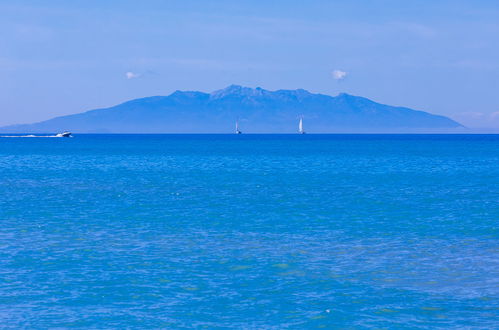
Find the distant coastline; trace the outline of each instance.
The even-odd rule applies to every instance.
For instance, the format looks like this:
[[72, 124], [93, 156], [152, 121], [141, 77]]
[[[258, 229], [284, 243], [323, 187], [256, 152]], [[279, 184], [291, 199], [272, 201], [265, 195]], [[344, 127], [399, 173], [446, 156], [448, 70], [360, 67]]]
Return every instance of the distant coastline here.
[[303, 118], [305, 130], [309, 133], [319, 133], [323, 134], [346, 133], [380, 134], [389, 133], [468, 133], [469, 129], [450, 118], [404, 107], [384, 105], [365, 98], [344, 93], [334, 96], [311, 93], [303, 89], [270, 91], [260, 88], [251, 88], [235, 85], [209, 93], [190, 91], [177, 91], [168, 96], [156, 96], [136, 99], [108, 108], [98, 109], [72, 115], [58, 117], [37, 123], [5, 126], [0, 128], [0, 133], [43, 133], [69, 130], [75, 133], [95, 133], [99, 134], [118, 133], [143, 133], [204, 134], [231, 133], [237, 118], [241, 130], [245, 133], [297, 133], [299, 118]]

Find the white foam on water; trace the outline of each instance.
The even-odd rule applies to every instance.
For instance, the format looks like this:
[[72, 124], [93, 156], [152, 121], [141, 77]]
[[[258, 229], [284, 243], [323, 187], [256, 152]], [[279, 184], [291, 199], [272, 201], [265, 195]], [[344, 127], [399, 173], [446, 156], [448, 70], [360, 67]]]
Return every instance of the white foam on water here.
[[63, 136], [51, 135], [47, 135], [43, 136], [39, 135], [16, 135], [10, 136], [6, 135], [4, 136], [0, 136], [0, 138], [60, 138]]

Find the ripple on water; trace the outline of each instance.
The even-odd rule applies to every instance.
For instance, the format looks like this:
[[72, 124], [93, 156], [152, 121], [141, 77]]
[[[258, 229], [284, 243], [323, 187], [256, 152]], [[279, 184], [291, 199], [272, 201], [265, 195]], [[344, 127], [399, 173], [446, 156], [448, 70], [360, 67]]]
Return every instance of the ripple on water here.
[[242, 141], [231, 137], [171, 136], [78, 136], [61, 144], [59, 139], [10, 139], [0, 144], [0, 320], [13, 328], [87, 327], [92, 328], [180, 328], [184, 327], [243, 328], [310, 328], [314, 327], [423, 328], [497, 328], [498, 312], [499, 247], [497, 234], [499, 170], [499, 137], [379, 136], [311, 136], [300, 140], [279, 136], [249, 136]]

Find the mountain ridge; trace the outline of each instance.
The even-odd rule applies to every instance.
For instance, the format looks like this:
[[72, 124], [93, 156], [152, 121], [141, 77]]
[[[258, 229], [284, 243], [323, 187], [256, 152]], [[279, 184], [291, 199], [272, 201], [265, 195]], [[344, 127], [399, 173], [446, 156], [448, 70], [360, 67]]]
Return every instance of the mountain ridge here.
[[464, 126], [449, 118], [403, 107], [381, 104], [366, 98], [343, 93], [333, 96], [309, 92], [303, 89], [270, 91], [259, 87], [253, 88], [236, 85], [231, 85], [225, 88], [208, 93], [196, 91], [176, 91], [166, 96], [153, 96], [130, 100], [111, 107], [89, 110], [81, 113], [57, 117], [36, 123], [0, 127], [0, 132], [25, 133], [53, 132], [68, 130], [79, 133], [231, 133], [236, 120], [240, 121], [241, 128], [247, 132], [264, 133], [291, 133], [296, 131], [298, 118], [303, 116], [307, 131], [324, 133], [345, 132], [378, 132], [436, 130], [453, 130]]

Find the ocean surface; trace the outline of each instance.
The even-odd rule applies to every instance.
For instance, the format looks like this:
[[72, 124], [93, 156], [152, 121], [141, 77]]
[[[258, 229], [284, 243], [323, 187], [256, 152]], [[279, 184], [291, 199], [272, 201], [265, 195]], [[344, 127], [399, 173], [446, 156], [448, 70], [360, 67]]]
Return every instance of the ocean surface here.
[[499, 328], [499, 135], [77, 135], [73, 138], [0, 138], [0, 328], [208, 328], [269, 329], [341, 328], [350, 329], [379, 328]]

